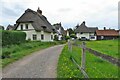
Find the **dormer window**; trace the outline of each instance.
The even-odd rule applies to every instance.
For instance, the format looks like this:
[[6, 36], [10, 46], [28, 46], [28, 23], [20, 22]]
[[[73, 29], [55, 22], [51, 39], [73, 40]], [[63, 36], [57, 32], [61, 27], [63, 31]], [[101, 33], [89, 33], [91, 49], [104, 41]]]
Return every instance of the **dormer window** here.
[[28, 29], [28, 24], [27, 25], [26, 23], [25, 28]]
[[53, 30], [54, 33], [55, 31], [55, 29], [51, 29]]
[[23, 25], [21, 23], [21, 30], [23, 30]]
[[42, 26], [43, 29], [45, 30], [47, 27], [46, 26]]

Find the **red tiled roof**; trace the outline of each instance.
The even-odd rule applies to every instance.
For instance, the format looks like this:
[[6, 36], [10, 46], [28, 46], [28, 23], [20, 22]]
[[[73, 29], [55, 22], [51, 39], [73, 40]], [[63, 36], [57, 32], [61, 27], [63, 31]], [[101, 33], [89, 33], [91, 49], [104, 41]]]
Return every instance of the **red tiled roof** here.
[[118, 32], [115, 30], [96, 30], [97, 37], [98, 36], [119, 36], [119, 32]]

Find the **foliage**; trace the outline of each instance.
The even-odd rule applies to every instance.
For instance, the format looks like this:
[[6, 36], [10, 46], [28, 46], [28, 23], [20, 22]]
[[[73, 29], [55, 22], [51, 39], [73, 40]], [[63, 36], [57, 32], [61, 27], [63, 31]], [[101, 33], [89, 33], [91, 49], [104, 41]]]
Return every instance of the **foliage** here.
[[76, 33], [71, 29], [73, 28], [68, 28], [70, 29], [67, 29], [69, 33], [69, 35]]
[[58, 36], [56, 34], [54, 37], [55, 42], [56, 41], [58, 41]]
[[2, 30], [2, 46], [6, 46], [14, 44], [19, 44], [25, 42], [26, 34], [24, 32], [14, 31], [8, 31]]
[[71, 34], [70, 37], [76, 39], [77, 38], [75, 34]]
[[70, 36], [65, 36], [65, 40], [66, 40], [70, 39]]

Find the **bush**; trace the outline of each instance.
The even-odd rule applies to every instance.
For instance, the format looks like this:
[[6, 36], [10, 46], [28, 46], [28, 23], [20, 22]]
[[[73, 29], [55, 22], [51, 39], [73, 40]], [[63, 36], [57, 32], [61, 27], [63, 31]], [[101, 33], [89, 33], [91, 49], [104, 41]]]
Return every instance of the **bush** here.
[[77, 38], [75, 34], [71, 34], [70, 37], [76, 39]]
[[19, 44], [25, 42], [26, 34], [25, 32], [13, 31], [8, 31], [2, 30], [2, 46], [6, 46], [14, 44]]
[[56, 41], [58, 41], [58, 36], [56, 34], [54, 37], [55, 42]]
[[66, 40], [70, 39], [70, 37], [68, 36], [66, 36], [65, 39]]
[[6, 58], [10, 58], [11, 51], [9, 50], [6, 49], [8, 48], [2, 50], [2, 59]]

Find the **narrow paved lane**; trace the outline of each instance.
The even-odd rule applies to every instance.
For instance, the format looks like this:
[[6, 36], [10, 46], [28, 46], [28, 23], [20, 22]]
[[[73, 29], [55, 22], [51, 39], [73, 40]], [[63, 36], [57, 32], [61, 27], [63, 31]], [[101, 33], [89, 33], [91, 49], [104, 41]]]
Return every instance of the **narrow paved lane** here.
[[2, 73], [3, 78], [56, 78], [57, 60], [58, 62], [59, 54], [61, 53], [63, 46], [64, 45], [59, 45], [52, 47], [39, 51], [36, 52], [31, 55], [27, 56], [20, 60], [15, 62], [12, 64], [11, 64], [4, 68]]

